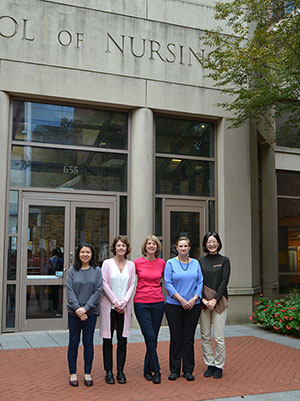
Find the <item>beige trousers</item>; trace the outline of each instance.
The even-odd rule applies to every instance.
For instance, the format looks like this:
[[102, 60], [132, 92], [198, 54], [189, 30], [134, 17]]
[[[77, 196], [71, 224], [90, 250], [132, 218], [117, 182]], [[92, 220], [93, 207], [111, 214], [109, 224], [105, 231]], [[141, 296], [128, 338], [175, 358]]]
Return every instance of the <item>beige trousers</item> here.
[[[225, 347], [224, 330], [227, 314], [227, 308], [220, 314], [214, 310], [202, 309], [200, 317], [200, 324], [201, 340], [202, 350], [204, 361], [207, 366], [214, 366], [223, 369], [225, 361]], [[213, 331], [216, 348], [215, 356], [212, 349], [211, 336], [211, 329], [213, 325]]]

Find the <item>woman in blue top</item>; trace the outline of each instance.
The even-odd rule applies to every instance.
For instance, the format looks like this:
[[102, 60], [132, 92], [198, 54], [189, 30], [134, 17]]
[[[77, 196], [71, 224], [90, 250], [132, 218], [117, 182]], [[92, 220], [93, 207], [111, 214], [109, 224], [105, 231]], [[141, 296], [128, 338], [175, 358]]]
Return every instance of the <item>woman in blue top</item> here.
[[176, 242], [176, 248], [178, 256], [167, 261], [164, 273], [165, 285], [167, 292], [165, 311], [167, 317], [170, 333], [170, 344], [169, 361], [170, 371], [169, 380], [176, 380], [180, 375], [182, 360], [182, 369], [184, 378], [189, 381], [194, 381], [193, 371], [194, 367], [194, 336], [201, 310], [200, 302], [202, 294], [203, 278], [199, 262], [195, 259], [189, 258], [189, 253], [191, 246], [189, 238], [185, 237], [180, 237]]

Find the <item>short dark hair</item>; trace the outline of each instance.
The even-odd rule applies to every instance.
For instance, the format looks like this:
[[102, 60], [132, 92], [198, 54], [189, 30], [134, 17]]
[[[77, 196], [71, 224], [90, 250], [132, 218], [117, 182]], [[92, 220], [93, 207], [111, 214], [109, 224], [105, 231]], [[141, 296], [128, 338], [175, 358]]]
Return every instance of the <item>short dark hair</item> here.
[[217, 251], [219, 252], [220, 251], [222, 247], [222, 243], [220, 237], [218, 233], [214, 231], [209, 231], [211, 232], [207, 232], [204, 236], [202, 245], [204, 253], [209, 253], [209, 252], [206, 246], [207, 242], [209, 237], [212, 236], [216, 239], [219, 244]]
[[126, 245], [126, 252], [125, 257], [131, 252], [131, 248], [130, 243], [127, 237], [125, 236], [120, 235], [116, 237], [112, 241], [110, 249], [114, 256], [116, 255], [116, 245], [118, 241], [120, 241]]
[[93, 245], [92, 244], [83, 242], [78, 245], [75, 252], [75, 257], [74, 264], [73, 266], [76, 271], [78, 271], [81, 269], [82, 265], [79, 255], [80, 252], [83, 247], [87, 247], [91, 250], [92, 254], [92, 256], [90, 262], [89, 261], [90, 266], [94, 267], [94, 268], [96, 267], [95, 262], [95, 250]]

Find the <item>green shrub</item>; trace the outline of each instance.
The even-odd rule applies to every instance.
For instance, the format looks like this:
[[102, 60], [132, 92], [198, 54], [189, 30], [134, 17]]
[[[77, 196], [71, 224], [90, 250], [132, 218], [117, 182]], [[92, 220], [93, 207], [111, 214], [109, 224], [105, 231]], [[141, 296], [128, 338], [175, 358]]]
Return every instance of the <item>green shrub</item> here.
[[261, 327], [272, 330], [279, 333], [300, 338], [300, 294], [296, 292], [283, 299], [270, 300], [261, 294], [259, 298], [255, 303], [256, 309], [249, 318], [254, 323]]

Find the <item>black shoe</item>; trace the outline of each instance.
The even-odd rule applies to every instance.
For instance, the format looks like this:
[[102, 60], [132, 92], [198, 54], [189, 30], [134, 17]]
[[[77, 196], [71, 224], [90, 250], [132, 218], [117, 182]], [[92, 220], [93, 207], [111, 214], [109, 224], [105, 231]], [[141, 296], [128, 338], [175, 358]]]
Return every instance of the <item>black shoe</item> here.
[[79, 383], [77, 379], [75, 380], [69, 380], [69, 384], [72, 386], [76, 387], [79, 386]]
[[173, 381], [177, 380], [178, 377], [179, 379], [180, 375], [181, 374], [174, 373], [170, 373], [169, 378], [168, 376], [168, 380]]
[[119, 384], [125, 384], [126, 382], [126, 378], [125, 374], [121, 371], [119, 371], [118, 370], [117, 375], [116, 377]]
[[84, 382], [85, 386], [89, 387], [92, 386], [93, 386], [93, 380], [91, 379], [92, 380], [88, 380], [84, 378]]
[[155, 372], [153, 376], [152, 381], [154, 384], [160, 384], [161, 382], [161, 376], [160, 372]]
[[195, 379], [192, 373], [184, 373], [183, 376], [187, 381], [194, 381]]
[[105, 382], [108, 384], [115, 384], [115, 382], [113, 374], [111, 371], [108, 371], [105, 376]]
[[144, 375], [144, 377], [147, 379], [145, 380], [152, 381], [153, 377], [151, 372], [145, 372]]
[[212, 377], [214, 375], [215, 367], [216, 366], [212, 366], [210, 365], [204, 373], [204, 377]]
[[222, 378], [222, 369], [220, 368], [215, 367], [214, 373], [213, 376], [215, 379], [218, 379]]

